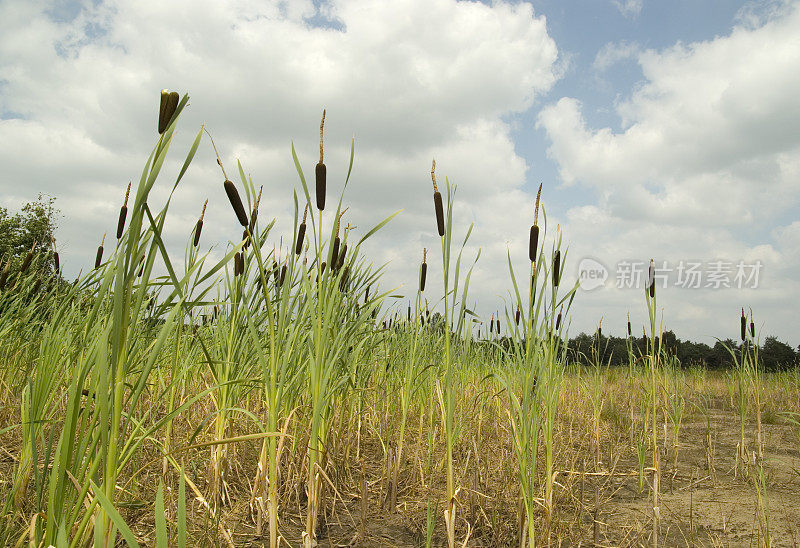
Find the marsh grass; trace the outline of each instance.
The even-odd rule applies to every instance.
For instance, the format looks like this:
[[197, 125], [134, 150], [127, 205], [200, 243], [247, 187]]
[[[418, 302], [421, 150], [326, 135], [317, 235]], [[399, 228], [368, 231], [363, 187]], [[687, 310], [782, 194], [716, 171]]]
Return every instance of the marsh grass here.
[[[156, 208], [151, 192], [159, 179], [187, 98], [166, 94], [159, 122], [160, 133], [139, 179], [126, 194], [116, 238], [74, 284], [62, 280], [54, 251], [32, 255], [23, 270], [0, 258], [0, 404], [0, 544], [7, 546], [94, 546], [321, 545], [548, 545], [672, 545], [706, 534], [699, 543], [730, 541], [728, 522], [720, 529], [713, 500], [730, 491], [755, 504], [742, 513], [757, 517], [754, 533], [762, 545], [793, 535], [799, 462], [800, 373], [761, 371], [751, 313], [734, 375], [685, 369], [661, 347], [662, 331], [654, 286], [645, 293], [650, 332], [643, 353], [636, 356], [629, 324], [628, 367], [613, 369], [603, 362], [599, 328], [590, 369], [571, 364], [566, 343], [577, 285], [570, 285], [568, 248], [559, 227], [549, 231], [537, 197], [529, 240], [529, 270], [519, 278], [508, 255], [512, 292], [488, 325], [468, 307], [470, 278], [478, 257], [463, 257], [473, 227], [459, 227], [454, 219], [455, 185], [435, 186], [430, 228], [441, 238], [442, 284], [427, 279], [427, 252], [409, 296], [381, 286], [382, 270], [363, 255], [363, 244], [394, 216], [361, 233], [340, 224], [355, 148], [352, 141], [341, 188], [315, 165], [315, 187], [309, 190], [298, 151], [291, 149], [299, 183], [293, 195], [293, 226], [282, 227], [259, 211], [260, 192], [239, 162], [223, 182], [230, 203], [206, 204], [228, 212], [225, 230], [234, 235], [215, 262], [200, 240], [206, 206], [187, 238], [181, 265], [168, 255], [162, 235], [173, 197], [206, 132], [200, 127], [163, 204]], [[755, 447], [747, 478], [731, 476], [745, 440]], [[672, 447], [670, 490], [661, 493], [661, 454]], [[678, 509], [687, 487], [694, 496], [688, 523]], [[772, 439], [791, 440], [773, 452], [763, 439], [768, 426]], [[334, 222], [323, 225], [325, 204]]]

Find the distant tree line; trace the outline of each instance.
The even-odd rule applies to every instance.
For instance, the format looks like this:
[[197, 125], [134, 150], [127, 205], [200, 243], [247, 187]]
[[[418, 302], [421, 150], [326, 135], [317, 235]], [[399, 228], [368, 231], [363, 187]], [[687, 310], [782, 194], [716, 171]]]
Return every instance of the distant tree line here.
[[[667, 352], [676, 355], [684, 369], [695, 366], [715, 369], [733, 366], [733, 358], [726, 347], [733, 349], [737, 355], [743, 349], [740, 342], [729, 339], [718, 341], [712, 346], [702, 343], [679, 339], [673, 331], [665, 331], [661, 343], [662, 348]], [[596, 360], [604, 365], [627, 365], [629, 361], [627, 339], [620, 337], [581, 333], [569, 340], [568, 347], [573, 360], [583, 364], [593, 364]], [[794, 367], [800, 363], [800, 346], [796, 349], [772, 336], [767, 336], [759, 347], [759, 359], [764, 369], [770, 371]], [[646, 342], [644, 338], [633, 336], [631, 342], [634, 357], [637, 358], [646, 353]]]

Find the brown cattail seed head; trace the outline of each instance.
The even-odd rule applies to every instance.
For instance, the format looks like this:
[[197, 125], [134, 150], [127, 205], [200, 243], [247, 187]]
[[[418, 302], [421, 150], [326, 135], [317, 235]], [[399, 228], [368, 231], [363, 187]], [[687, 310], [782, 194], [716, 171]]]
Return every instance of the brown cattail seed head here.
[[349, 274], [349, 265], [344, 267], [342, 271], [342, 273], [340, 281], [340, 291], [344, 292], [346, 290]]
[[529, 248], [529, 258], [532, 263], [536, 260], [536, 255], [538, 243], [539, 231], [539, 227], [535, 224], [530, 227]]
[[172, 118], [179, 102], [179, 94], [176, 92], [170, 92], [165, 89], [161, 91], [158, 130], [158, 134], [163, 134]]
[[518, 306], [516, 310], [515, 317], [515, 324], [518, 325], [519, 325], [521, 314], [519, 306]]
[[304, 241], [304, 237], [306, 232], [306, 220], [308, 209], [308, 205], [306, 205], [304, 210], [303, 219], [298, 228], [298, 232], [296, 246], [295, 251], [297, 255], [301, 254]]
[[411, 318], [411, 306], [409, 302], [407, 312], [407, 319], [410, 324]]
[[323, 275], [326, 269], [327, 265], [327, 264], [324, 260], [321, 265], [321, 272]]
[[95, 264], [95, 269], [98, 269], [102, 263], [103, 253], [104, 249], [104, 245], [105, 233], [102, 239], [101, 243], [97, 250]]
[[200, 216], [195, 228], [194, 238], [193, 243], [194, 247], [198, 246], [201, 233], [202, 232], [204, 216], [206, 209], [208, 200], [206, 199]]
[[558, 286], [560, 282], [560, 267], [561, 255], [560, 250], [556, 250], [554, 255], [553, 262], [553, 279], [552, 277], [554, 287]]
[[282, 286], [285, 280], [287, 269], [287, 267], [285, 263], [281, 268], [279, 285], [281, 285]]
[[741, 327], [740, 332], [742, 341], [745, 341], [746, 337], [746, 318], [744, 313], [744, 309], [742, 307], [741, 318]]
[[117, 239], [119, 240], [123, 234], [127, 213], [127, 205], [129, 197], [131, 187], [131, 183], [129, 182], [126, 192], [123, 205], [120, 210], [118, 221], [117, 232]]
[[237, 251], [234, 256], [234, 276], [237, 277], [241, 274], [240, 270], [241, 266], [240, 264], [241, 258], [241, 254]]
[[563, 305], [562, 306], [558, 313], [556, 321], [555, 329], [557, 332], [560, 328], [561, 323], [562, 319]]
[[244, 227], [248, 227], [248, 218], [239, 194], [234, 184], [230, 180], [226, 179], [224, 183], [224, 187], [227, 195], [239, 222]]
[[423, 262], [421, 266], [420, 274], [420, 278], [419, 291], [422, 292], [424, 291], [426, 282], [427, 266], [426, 257], [427, 251], [424, 247]]
[[36, 243], [34, 243], [31, 248], [26, 255], [21, 265], [20, 270], [21, 274], [26, 272], [30, 265], [32, 261], [35, 247]]
[[334, 240], [331, 252], [330, 261], [331, 266], [334, 271], [337, 264], [339, 248], [340, 244], [340, 239], [337, 235]]
[[648, 281], [649, 295], [651, 299], [655, 298], [655, 277], [654, 261], [651, 259], [648, 272]]
[[343, 267], [346, 256], [347, 250], [347, 244], [345, 244], [342, 248], [340, 253], [339, 254], [337, 262], [337, 270], [342, 268], [342, 265]]
[[443, 205], [441, 193], [438, 190], [435, 175], [435, 159], [432, 163], [431, 175], [433, 183], [434, 193], [434, 202], [437, 226], [437, 229], [439, 236], [443, 237], [445, 233], [445, 229]]
[[755, 328], [753, 318], [752, 310], [751, 309], [750, 318], [751, 316], [750, 325], [750, 330], [751, 338], [755, 339]]
[[324, 109], [320, 127], [320, 159], [315, 169], [316, 185], [316, 194], [317, 206], [319, 210], [324, 210], [326, 198], [326, 167], [323, 161], [323, 131], [326, 111]]
[[60, 263], [59, 254], [56, 250], [53, 254], [54, 265], [55, 271], [58, 272], [60, 271]]
[[629, 338], [632, 334], [631, 323], [629, 317], [629, 313], [628, 315], [627, 326], [627, 330], [628, 336]]
[[306, 232], [306, 223], [302, 222], [299, 226], [295, 251], [297, 255], [301, 254], [304, 241], [304, 237]]

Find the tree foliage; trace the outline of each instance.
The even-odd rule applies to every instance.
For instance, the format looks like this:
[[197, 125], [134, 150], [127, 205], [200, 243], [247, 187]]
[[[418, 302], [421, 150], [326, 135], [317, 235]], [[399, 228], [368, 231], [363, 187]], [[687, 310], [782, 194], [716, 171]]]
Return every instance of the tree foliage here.
[[[11, 269], [16, 270], [26, 255], [32, 248], [36, 255], [45, 255], [51, 248], [56, 228], [56, 218], [59, 212], [54, 205], [56, 198], [39, 194], [36, 200], [26, 203], [18, 212], [11, 214], [7, 208], [0, 205], [0, 261], [4, 266], [7, 261], [11, 261]], [[38, 267], [44, 270], [43, 274], [49, 274], [52, 270], [52, 263], [45, 261], [40, 261]]]

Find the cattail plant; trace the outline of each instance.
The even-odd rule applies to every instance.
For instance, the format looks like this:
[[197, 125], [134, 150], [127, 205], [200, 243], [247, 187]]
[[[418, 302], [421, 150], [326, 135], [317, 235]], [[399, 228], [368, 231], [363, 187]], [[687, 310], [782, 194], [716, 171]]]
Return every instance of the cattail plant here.
[[[520, 492], [519, 541], [521, 547], [533, 546], [537, 540], [535, 520], [540, 505], [544, 506], [545, 525], [541, 535], [549, 543], [555, 481], [554, 452], [554, 438], [560, 390], [566, 358], [566, 346], [562, 344], [562, 337], [552, 336], [561, 326], [561, 320], [556, 316], [568, 311], [577, 290], [577, 284], [563, 296], [559, 294], [561, 263], [565, 254], [561, 249], [561, 231], [554, 242], [552, 256], [552, 275], [540, 276], [541, 272], [547, 272], [538, 243], [540, 236], [538, 214], [541, 197], [541, 185], [535, 202], [533, 226], [530, 232], [529, 251], [530, 268], [527, 306], [523, 308], [523, 303], [509, 253], [509, 270], [520, 315], [520, 327], [512, 332], [514, 344], [510, 345], [510, 368], [498, 371], [493, 375], [504, 385], [509, 403], [509, 416], [514, 443]], [[544, 498], [541, 497], [539, 477], [544, 477]], [[539, 471], [539, 453], [544, 455], [544, 469]], [[542, 297], [536, 299], [537, 285]], [[540, 450], [540, 441], [544, 441], [544, 452]], [[542, 233], [546, 234], [546, 217]]]
[[561, 272], [560, 273], [561, 253], [559, 248], [555, 252], [552, 264], [552, 279], [554, 287], [558, 287], [560, 282], [560, 278]]
[[741, 310], [740, 327], [740, 333], [742, 342], [746, 342], [746, 334], [747, 322], [743, 306]]
[[36, 242], [34, 242], [30, 249], [26, 254], [20, 267], [20, 274], [24, 274], [30, 266], [33, 259], [35, 249], [36, 245]]
[[439, 236], [442, 237], [445, 235], [445, 225], [442, 196], [437, 187], [435, 176], [435, 160], [432, 161], [431, 175], [433, 182], [435, 214], [436, 215], [437, 229]]
[[199, 242], [203, 226], [205, 210], [206, 211], [208, 200], [206, 199], [203, 206], [200, 216], [196, 224], [194, 232], [193, 242], [193, 246], [197, 249]]
[[233, 209], [240, 224], [244, 227], [248, 227], [248, 220], [247, 215], [239, 194], [233, 182], [226, 178], [224, 182], [224, 188]]
[[323, 160], [323, 131], [326, 112], [324, 108], [320, 126], [320, 154], [319, 161], [316, 165], [315, 170], [316, 196], [317, 208], [321, 211], [325, 209], [326, 195], [326, 167]]
[[129, 181], [125, 195], [123, 204], [120, 209], [118, 220], [117, 231], [117, 240], [121, 239], [123, 233], [128, 210], [127, 205], [129, 197], [131, 187], [131, 183]]
[[53, 251], [53, 257], [54, 269], [57, 274], [60, 272], [60, 261], [59, 254], [56, 247], [56, 243], [54, 238], [51, 238], [51, 243]]
[[451, 255], [453, 191], [447, 178], [447, 210], [445, 215], [444, 205], [437, 186], [434, 161], [432, 161], [431, 175], [434, 191], [434, 202], [438, 232], [441, 237], [444, 291], [444, 318], [443, 333], [445, 350], [443, 363], [444, 371], [443, 382], [437, 380], [436, 393], [441, 411], [446, 441], [446, 457], [447, 498], [445, 506], [444, 516], [449, 548], [455, 547], [456, 493], [453, 460], [453, 449], [457, 435], [455, 424], [455, 404], [458, 399], [454, 375], [453, 355], [451, 349], [451, 339], [460, 340], [460, 335], [465, 325], [466, 300], [472, 269], [479, 258], [480, 252], [465, 276], [460, 305], [456, 311], [457, 291], [459, 287], [459, 278], [461, 255], [471, 233], [472, 225], [468, 230], [457, 258], [451, 287]]
[[426, 260], [427, 256], [427, 250], [425, 247], [423, 250], [423, 261], [420, 268], [420, 272], [419, 291], [420, 293], [424, 292], [425, 288], [426, 279], [427, 271], [427, 264]]
[[536, 261], [537, 255], [539, 233], [538, 218], [538, 211], [542, 188], [542, 184], [540, 183], [535, 204], [534, 221], [530, 228], [529, 245], [529, 258], [532, 263]]
[[104, 242], [106, 235], [105, 232], [102, 238], [101, 243], [97, 250], [95, 261], [95, 269], [98, 269], [102, 263], [103, 254], [104, 248]]
[[158, 133], [163, 134], [175, 114], [179, 100], [179, 94], [176, 92], [170, 92], [163, 88], [161, 91], [158, 127]]
[[657, 329], [657, 308], [655, 286], [655, 270], [653, 258], [651, 259], [648, 270], [648, 282], [644, 292], [650, 321], [651, 334], [647, 348], [647, 359], [650, 364], [650, 372], [651, 376], [649, 389], [651, 399], [650, 404], [652, 445], [653, 463], [652, 470], [653, 474], [652, 493], [653, 527], [652, 540], [653, 546], [657, 548], [660, 525], [660, 480], [661, 472], [658, 442], [657, 418], [659, 397], [658, 372], [662, 357], [662, 351], [663, 329]]
[[303, 215], [303, 219], [298, 228], [297, 238], [295, 250], [296, 255], [301, 255], [307, 225], [306, 224], [307, 215], [308, 211], [308, 205], [306, 204]]

